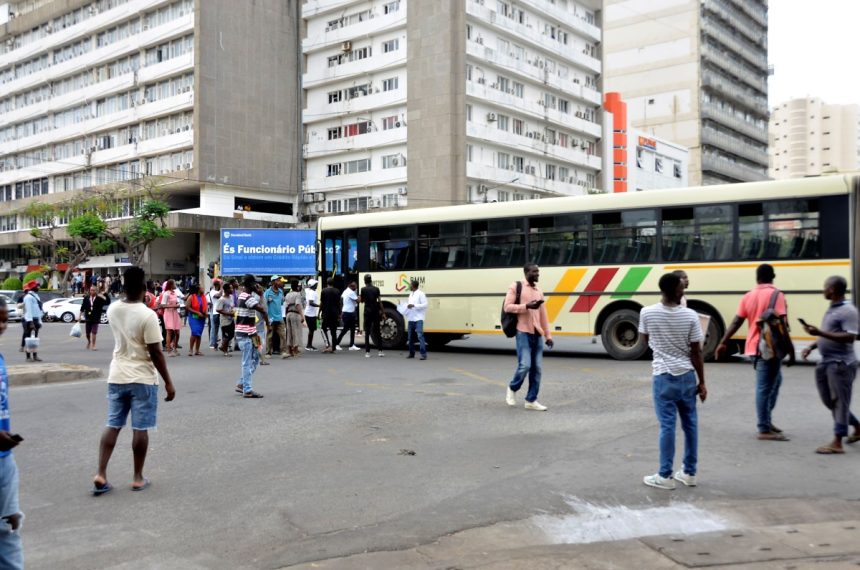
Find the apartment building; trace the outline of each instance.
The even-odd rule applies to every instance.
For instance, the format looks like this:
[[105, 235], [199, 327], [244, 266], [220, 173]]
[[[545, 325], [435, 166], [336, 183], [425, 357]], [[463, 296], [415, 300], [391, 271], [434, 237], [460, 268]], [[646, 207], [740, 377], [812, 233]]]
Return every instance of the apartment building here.
[[768, 178], [767, 19], [768, 0], [606, 0], [604, 11], [604, 57], [606, 90], [620, 92], [628, 103], [630, 122], [635, 127], [673, 141], [690, 150], [689, 182], [693, 185], [763, 180]]
[[602, 110], [600, 0], [444, 0], [429, 2], [414, 0], [306, 0], [301, 11], [303, 17], [305, 166], [302, 200], [304, 213], [309, 216], [395, 207], [418, 207], [574, 195], [605, 188]]
[[[29, 257], [21, 245], [31, 240], [28, 229], [35, 223], [20, 211], [33, 200], [61, 201], [72, 194], [119, 184], [135, 187], [154, 180], [171, 204], [170, 226], [178, 233], [170, 242], [154, 249], [146, 268], [155, 276], [197, 272], [218, 255], [218, 228], [294, 222], [301, 167], [298, 30], [299, 0], [259, 0], [252, 2], [225, 0], [23, 0], [0, 2], [0, 271], [12, 272], [40, 261]], [[134, 216], [134, 201], [117, 208], [118, 218]], [[118, 252], [102, 266], [122, 265], [123, 252]]]
[[769, 129], [771, 161], [770, 166], [770, 176], [775, 179], [782, 179], [815, 176], [831, 172], [860, 170], [860, 106], [855, 104], [847, 105], [828, 104], [817, 98], [801, 98], [788, 101], [778, 105], [772, 110]]

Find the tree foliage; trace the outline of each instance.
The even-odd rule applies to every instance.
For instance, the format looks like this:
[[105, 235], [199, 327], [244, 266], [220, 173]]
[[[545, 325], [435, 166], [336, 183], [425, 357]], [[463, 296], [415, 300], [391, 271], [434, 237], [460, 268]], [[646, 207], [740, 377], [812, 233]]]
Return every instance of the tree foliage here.
[[45, 284], [44, 277], [44, 273], [41, 271], [32, 271], [25, 274], [23, 278], [23, 283], [27, 284], [26, 283], [33, 280], [37, 281], [39, 284], [41, 286]]
[[22, 280], [16, 277], [9, 277], [3, 281], [2, 286], [3, 290], [18, 290], [22, 289], [23, 283], [22, 285]]

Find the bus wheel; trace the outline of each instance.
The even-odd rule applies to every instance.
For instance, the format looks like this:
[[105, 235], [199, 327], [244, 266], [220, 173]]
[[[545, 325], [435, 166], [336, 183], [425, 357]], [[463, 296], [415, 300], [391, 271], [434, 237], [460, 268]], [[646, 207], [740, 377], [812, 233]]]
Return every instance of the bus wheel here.
[[644, 356], [648, 348], [638, 331], [639, 313], [631, 309], [620, 309], [609, 316], [604, 322], [601, 331], [601, 338], [604, 348], [615, 360], [635, 360]]
[[706, 361], [714, 361], [716, 349], [724, 333], [724, 330], [716, 316], [709, 311], [702, 311], [711, 317], [709, 322], [707, 331], [703, 331], [705, 334], [705, 341], [703, 349], [703, 354]]
[[399, 314], [395, 308], [386, 307], [384, 310], [384, 318], [380, 325], [381, 343], [383, 349], [394, 349], [403, 347], [406, 343], [407, 333], [405, 323], [403, 317]]

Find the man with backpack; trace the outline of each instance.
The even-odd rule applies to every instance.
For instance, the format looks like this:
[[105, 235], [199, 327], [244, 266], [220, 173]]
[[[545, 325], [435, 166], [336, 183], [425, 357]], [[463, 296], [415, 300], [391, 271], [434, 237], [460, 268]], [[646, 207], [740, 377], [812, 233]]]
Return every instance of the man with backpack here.
[[735, 318], [729, 326], [716, 350], [716, 358], [719, 359], [727, 349], [727, 343], [741, 327], [746, 319], [749, 323], [744, 353], [752, 359], [756, 373], [756, 406], [758, 421], [758, 439], [769, 441], [789, 441], [782, 431], [772, 424], [772, 414], [776, 404], [782, 380], [781, 371], [781, 364], [784, 358], [788, 358], [787, 366], [793, 365], [795, 361], [795, 351], [789, 335], [787, 320], [787, 307], [785, 295], [773, 285], [775, 277], [774, 268], [768, 264], [762, 264], [756, 269], [757, 287], [745, 294], [740, 303]]

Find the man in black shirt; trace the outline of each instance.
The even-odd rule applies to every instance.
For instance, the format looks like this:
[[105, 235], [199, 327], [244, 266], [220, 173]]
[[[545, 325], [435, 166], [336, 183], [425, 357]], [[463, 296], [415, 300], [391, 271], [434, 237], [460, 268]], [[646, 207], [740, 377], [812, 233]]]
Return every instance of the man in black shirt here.
[[360, 296], [360, 303], [364, 303], [364, 320], [365, 342], [365, 357], [370, 358], [370, 337], [373, 336], [373, 340], [378, 349], [378, 357], [384, 357], [381, 342], [380, 323], [384, 315], [381, 300], [381, 294], [379, 288], [372, 285], [372, 276], [368, 274], [364, 276], [365, 286], [361, 289]]
[[322, 290], [321, 295], [320, 302], [322, 314], [322, 329], [324, 335], [328, 334], [331, 339], [331, 345], [322, 351], [330, 353], [335, 353], [335, 345], [337, 338], [337, 329], [338, 321], [341, 311], [341, 294], [339, 290], [335, 288], [333, 278], [327, 279], [327, 286]]

